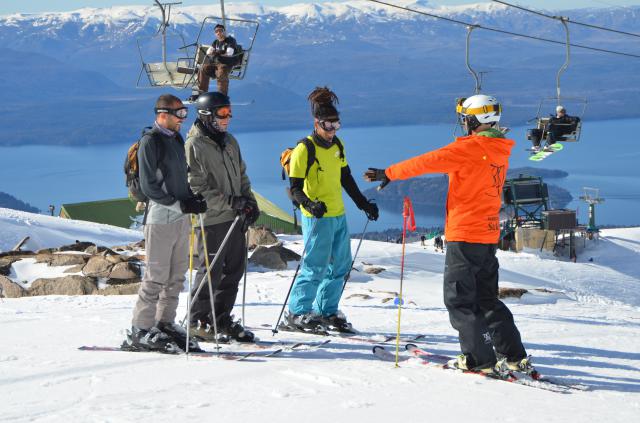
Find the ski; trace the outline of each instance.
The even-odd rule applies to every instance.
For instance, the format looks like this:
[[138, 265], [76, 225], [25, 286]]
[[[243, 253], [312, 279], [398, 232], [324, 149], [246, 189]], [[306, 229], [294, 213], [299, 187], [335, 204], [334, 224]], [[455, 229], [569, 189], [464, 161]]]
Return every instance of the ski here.
[[331, 342], [331, 339], [314, 342], [284, 341], [265, 341], [259, 340], [254, 343], [245, 343], [233, 342], [229, 344], [223, 344], [226, 345], [240, 345], [247, 348], [251, 348], [259, 350], [263, 350], [277, 348], [281, 349], [286, 352], [297, 351], [305, 351], [318, 349]]
[[[291, 328], [285, 325], [280, 325], [277, 331], [282, 331], [303, 334], [338, 338], [357, 342], [375, 344], [384, 344], [395, 343], [396, 339], [395, 335], [372, 334], [370, 337], [357, 332], [353, 334], [349, 333], [327, 330], [319, 330], [315, 331], [307, 330], [303, 330]], [[422, 341], [428, 336], [423, 334], [420, 334], [407, 337], [401, 337], [399, 341], [403, 343], [420, 342]], [[263, 329], [261, 328], [253, 328], [256, 329]]]
[[556, 152], [560, 151], [565, 147], [559, 143], [555, 143], [550, 145], [549, 145], [540, 150], [529, 150], [533, 152], [532, 153], [528, 160], [535, 161], [541, 161]]
[[[215, 352], [211, 351], [189, 352], [189, 356], [200, 357], [211, 357], [234, 361], [241, 361], [255, 357], [272, 357], [280, 354], [283, 350], [282, 348], [269, 351], [249, 351], [251, 352], [221, 351]], [[184, 351], [176, 352], [169, 352], [151, 351], [128, 349], [122, 349], [121, 347], [99, 346], [82, 346], [77, 349], [84, 351], [134, 352], [151, 353], [156, 353], [174, 355], [180, 355], [185, 354]]]
[[[587, 385], [567, 383], [556, 379], [542, 376], [537, 370], [530, 374], [516, 371], [508, 371], [508, 377], [514, 380], [508, 380], [514, 383], [551, 391], [562, 393], [566, 393], [572, 390], [585, 391], [590, 389]], [[465, 373], [470, 373], [491, 376], [484, 373], [473, 371], [464, 371], [450, 367], [447, 363], [453, 358], [443, 355], [435, 354], [420, 348], [413, 344], [408, 344], [404, 347], [411, 355], [421, 360], [426, 365], [425, 361], [432, 364], [431, 367], [439, 367]], [[491, 377], [500, 380], [505, 380], [498, 377]]]

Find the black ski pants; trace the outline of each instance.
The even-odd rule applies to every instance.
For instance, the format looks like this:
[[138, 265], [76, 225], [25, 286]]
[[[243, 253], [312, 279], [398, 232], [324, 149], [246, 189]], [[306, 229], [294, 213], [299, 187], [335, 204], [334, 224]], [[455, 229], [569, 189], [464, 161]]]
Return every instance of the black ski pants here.
[[[231, 313], [237, 297], [239, 282], [243, 275], [245, 270], [246, 240], [241, 224], [237, 224], [233, 230], [211, 273], [214, 303], [218, 328], [225, 328], [229, 326], [231, 319]], [[192, 290], [193, 296], [200, 284], [205, 284], [192, 308], [190, 318], [193, 325], [198, 321], [212, 325], [210, 296], [206, 271], [206, 265], [201, 230], [197, 228], [198, 250], [196, 283]], [[233, 222], [229, 222], [204, 226], [210, 265], [213, 260]]]
[[496, 255], [497, 246], [492, 244], [480, 244], [454, 241], [448, 243], [446, 252], [443, 293], [451, 324], [459, 333], [459, 340], [462, 353], [466, 355], [468, 367], [483, 367], [495, 364], [496, 354], [507, 357], [510, 362], [526, 357], [526, 352], [511, 312], [498, 298], [498, 273], [499, 265]]

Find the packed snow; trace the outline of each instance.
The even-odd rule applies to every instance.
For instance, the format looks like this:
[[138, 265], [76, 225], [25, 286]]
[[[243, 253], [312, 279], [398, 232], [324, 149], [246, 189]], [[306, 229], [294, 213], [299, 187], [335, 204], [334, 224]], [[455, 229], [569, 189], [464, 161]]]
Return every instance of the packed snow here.
[[[285, 352], [273, 358], [255, 357], [239, 362], [218, 359], [139, 353], [78, 351], [81, 345], [118, 346], [129, 323], [136, 296], [50, 296], [0, 300], [0, 391], [1, 405], [0, 421], [105, 421], [114, 422], [207, 421], [237, 422], [258, 421], [360, 421], [593, 422], [636, 422], [640, 414], [640, 269], [640, 228], [604, 230], [598, 242], [590, 242], [575, 263], [531, 250], [524, 253], [499, 252], [502, 285], [530, 290], [519, 299], [507, 299], [528, 350], [541, 373], [566, 381], [589, 385], [590, 391], [561, 394], [443, 370], [426, 368], [409, 359], [397, 368], [372, 356], [370, 344], [333, 336], [325, 348], [311, 351]], [[393, 300], [399, 288], [401, 245], [365, 240], [340, 307], [364, 336], [395, 334], [398, 312]], [[453, 355], [458, 352], [456, 332], [450, 327], [441, 289], [444, 254], [413, 243], [406, 248], [404, 294], [401, 329], [404, 336], [425, 334], [421, 347], [440, 354]], [[63, 245], [79, 240], [112, 246], [138, 240], [141, 233], [96, 224], [0, 209], [0, 251], [11, 249], [23, 236], [30, 235], [31, 249]], [[269, 327], [275, 323], [297, 263], [291, 261], [286, 272], [250, 267], [247, 278], [246, 322], [263, 341], [323, 340], [318, 336], [281, 332], [273, 337]], [[302, 252], [300, 236], [282, 236], [286, 247]], [[386, 269], [377, 275], [365, 274], [364, 268], [374, 266]], [[37, 268], [40, 277], [52, 276], [55, 268]], [[185, 314], [187, 293], [182, 294], [178, 318]], [[33, 272], [24, 264], [13, 270], [23, 276]], [[247, 351], [247, 347], [232, 344], [224, 349]], [[201, 344], [210, 351], [213, 344]]]

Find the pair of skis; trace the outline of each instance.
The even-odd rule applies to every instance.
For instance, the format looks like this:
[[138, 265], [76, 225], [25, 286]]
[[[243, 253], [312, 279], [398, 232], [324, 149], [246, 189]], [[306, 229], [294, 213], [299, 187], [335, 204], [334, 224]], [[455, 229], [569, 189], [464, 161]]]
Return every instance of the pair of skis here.
[[[403, 356], [401, 361], [406, 361], [413, 360], [418, 363], [427, 367], [453, 371], [466, 374], [471, 374], [492, 379], [559, 393], [570, 393], [576, 391], [586, 391], [590, 389], [587, 385], [567, 383], [561, 380], [540, 375], [536, 370], [530, 374], [513, 371], [509, 371], [503, 374], [493, 373], [488, 373], [472, 370], [462, 370], [451, 366], [447, 363], [454, 358], [451, 357], [435, 354], [420, 348], [413, 344], [406, 344], [405, 348], [408, 352], [410, 356]], [[387, 350], [382, 346], [375, 346], [372, 353], [381, 360], [395, 362], [395, 354]]]
[[[206, 358], [209, 357], [233, 361], [242, 361], [251, 358], [264, 358], [273, 357], [279, 355], [283, 352], [288, 352], [309, 351], [319, 349], [332, 341], [325, 340], [320, 342], [297, 342], [290, 345], [284, 343], [274, 342], [260, 342], [242, 345], [255, 350], [251, 351], [231, 351], [227, 350], [219, 351], [209, 351], [189, 352], [189, 356]], [[82, 346], [77, 349], [84, 351], [133, 352], [145, 352], [178, 355], [184, 354], [183, 350], [174, 352], [149, 351], [141, 350], [130, 350], [119, 347], [103, 346]]]

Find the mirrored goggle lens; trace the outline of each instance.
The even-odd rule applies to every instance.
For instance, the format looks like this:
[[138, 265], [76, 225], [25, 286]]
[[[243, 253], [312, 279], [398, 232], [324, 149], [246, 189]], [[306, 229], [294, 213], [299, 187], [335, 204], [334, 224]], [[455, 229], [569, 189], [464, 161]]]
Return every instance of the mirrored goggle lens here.
[[340, 129], [341, 125], [340, 121], [336, 121], [319, 121], [320, 127], [326, 131], [334, 131]]
[[228, 119], [232, 117], [231, 110], [230, 106], [225, 106], [218, 109], [217, 109], [214, 115], [217, 119], [223, 120]]
[[167, 113], [177, 117], [181, 119], [185, 119], [188, 115], [188, 110], [185, 106], [181, 108], [174, 109], [166, 108], [159, 108], [155, 109], [156, 113]]

